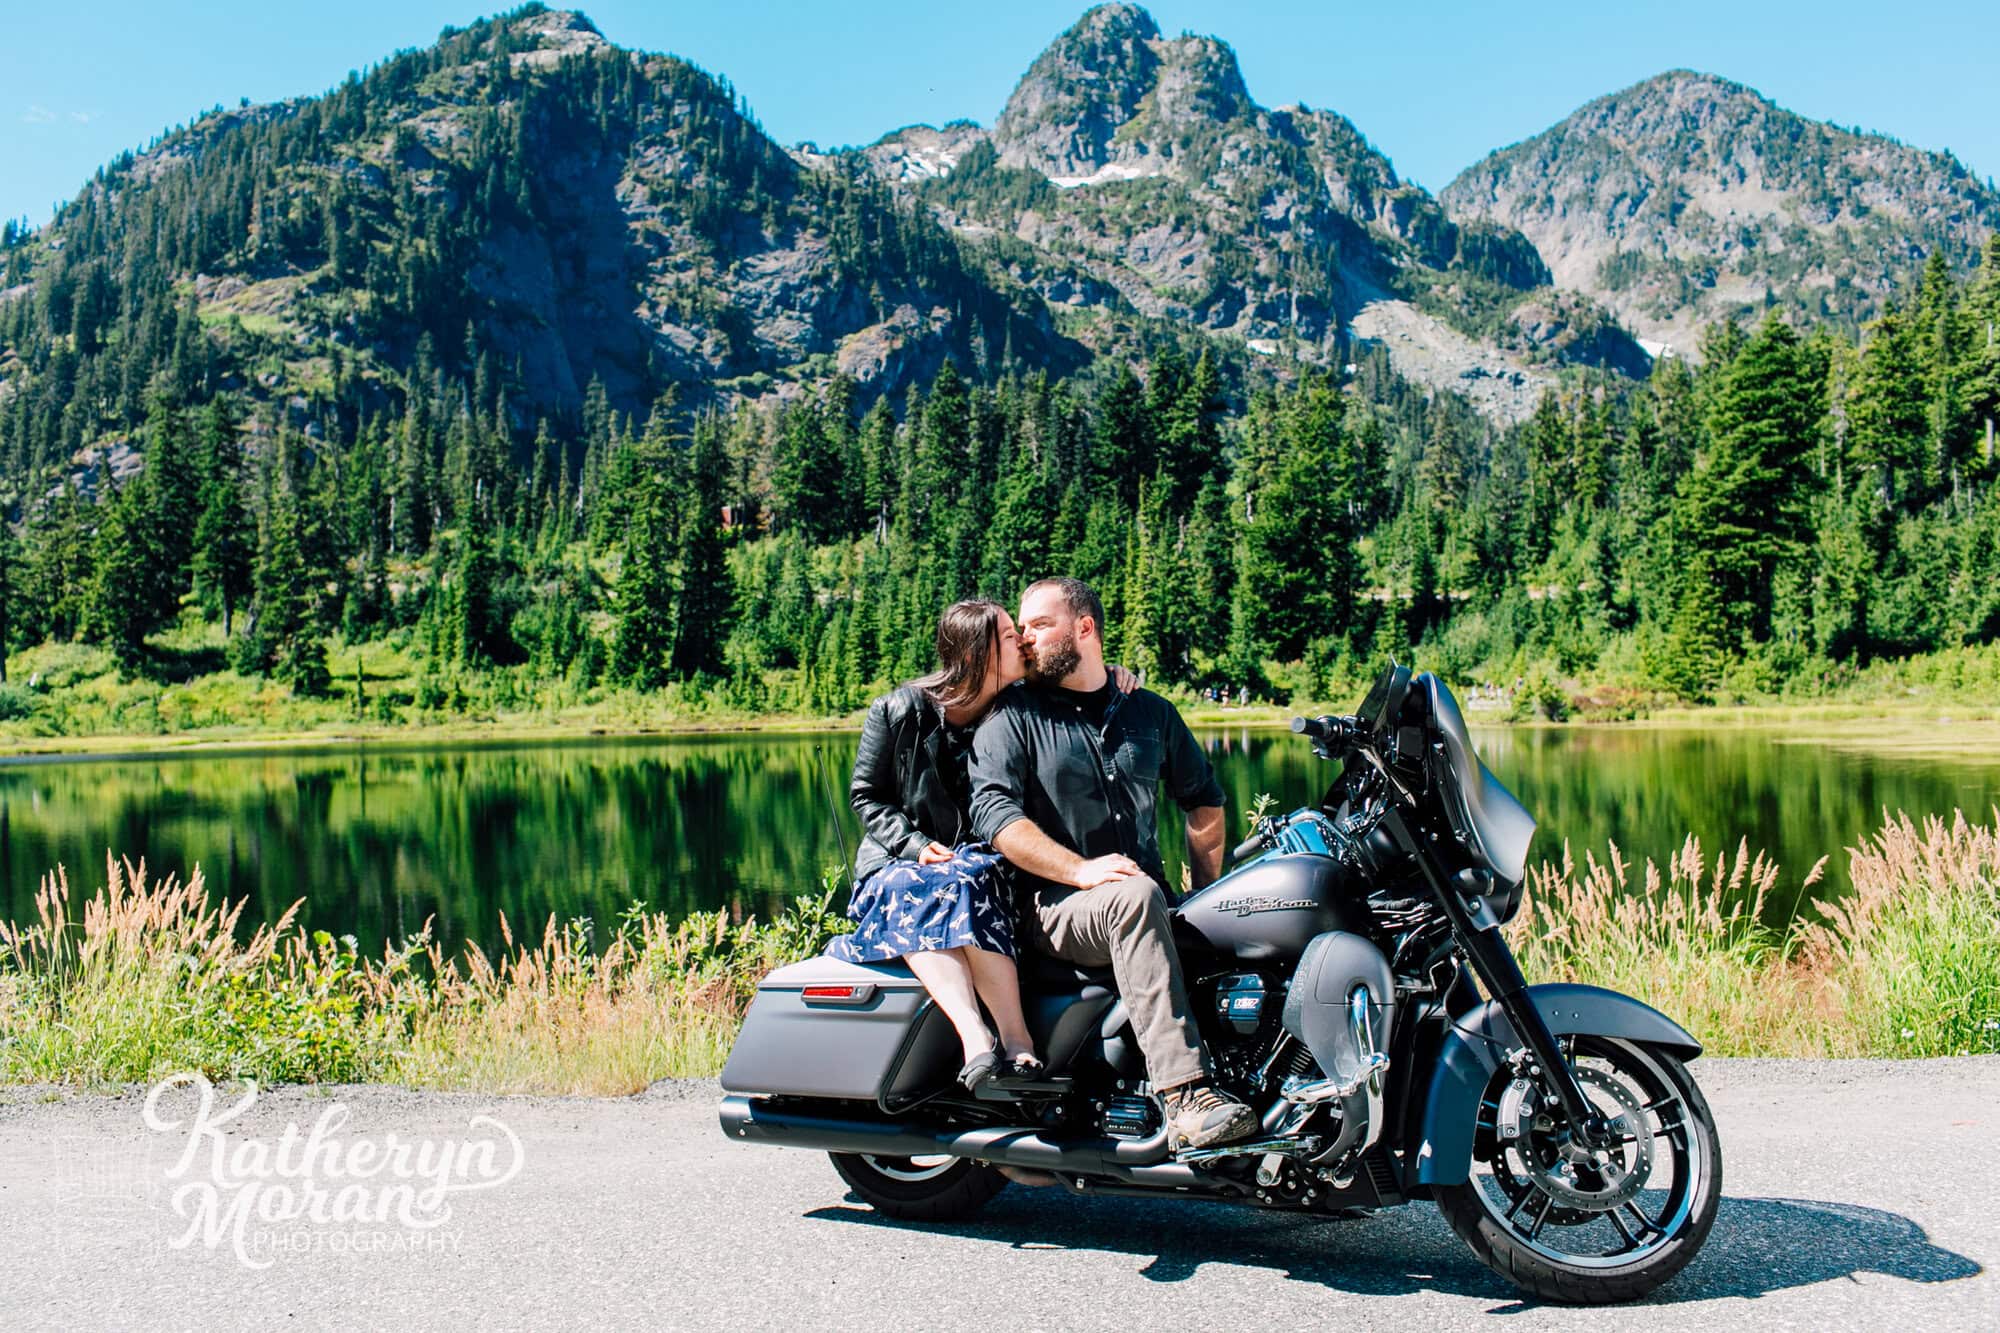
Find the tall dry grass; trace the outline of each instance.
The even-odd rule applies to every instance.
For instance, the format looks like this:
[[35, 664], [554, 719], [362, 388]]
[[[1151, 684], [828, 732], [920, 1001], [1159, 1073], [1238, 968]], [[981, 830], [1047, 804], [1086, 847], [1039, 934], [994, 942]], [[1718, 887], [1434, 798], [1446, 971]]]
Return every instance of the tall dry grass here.
[[[814, 954], [843, 923], [833, 908], [837, 877], [769, 923], [704, 912], [679, 922], [635, 909], [596, 948], [581, 922], [517, 939], [503, 918], [503, 947], [452, 958], [425, 935], [375, 955], [297, 925], [297, 904], [277, 921], [239, 935], [241, 905], [213, 906], [198, 871], [185, 883], [150, 878], [144, 865], [108, 860], [105, 886], [78, 905], [61, 870], [43, 881], [32, 921], [0, 925], [0, 1081], [98, 1084], [146, 1081], [183, 1069], [266, 1082], [367, 1081], [505, 1092], [628, 1094], [661, 1077], [718, 1071], [759, 977], [774, 966]], [[1674, 1015], [1719, 1055], [1912, 1056], [2000, 1051], [2000, 813], [1992, 827], [1896, 815], [1848, 858], [1855, 892], [1779, 929], [1761, 921], [1780, 868], [1742, 846], [1711, 861], [1692, 837], [1665, 865], [1632, 866], [1615, 847], [1534, 870], [1527, 905], [1508, 932], [1531, 981], [1576, 980], [1626, 991]]]
[[[1993, 826], [1973, 825], [1958, 811], [1950, 821], [1885, 814], [1884, 826], [1860, 847], [1847, 849], [1853, 892], [1837, 901], [1811, 900], [1818, 920], [1795, 918], [1779, 929], [1761, 920], [1780, 868], [1744, 845], [1709, 862], [1692, 836], [1663, 869], [1649, 859], [1638, 877], [1614, 844], [1604, 862], [1587, 852], [1580, 870], [1565, 845], [1562, 861], [1531, 871], [1528, 905], [1508, 930], [1524, 971], [1534, 981], [1569, 980], [1605, 986], [1640, 997], [1680, 1020], [1716, 1054], [1783, 1056], [1921, 1056], [2000, 1052], [2000, 809]], [[1804, 878], [1806, 891], [1821, 880], [1824, 858]]]
[[199, 870], [186, 882], [150, 879], [144, 865], [108, 860], [106, 884], [74, 913], [67, 876], [60, 870], [42, 881], [32, 922], [0, 924], [0, 1081], [96, 1084], [147, 1081], [181, 1069], [266, 1082], [389, 1081], [416, 1086], [514, 1092], [617, 1094], [637, 1091], [659, 1077], [715, 1073], [760, 977], [772, 967], [816, 953], [838, 924], [832, 881], [770, 922], [731, 922], [724, 912], [698, 913], [680, 922], [635, 909], [597, 949], [583, 924], [549, 925], [534, 938], [516, 941], [503, 919], [504, 946], [491, 958], [476, 948], [455, 960], [425, 935], [367, 958], [353, 944], [296, 925], [297, 903], [277, 921], [238, 938], [241, 905], [210, 906]]

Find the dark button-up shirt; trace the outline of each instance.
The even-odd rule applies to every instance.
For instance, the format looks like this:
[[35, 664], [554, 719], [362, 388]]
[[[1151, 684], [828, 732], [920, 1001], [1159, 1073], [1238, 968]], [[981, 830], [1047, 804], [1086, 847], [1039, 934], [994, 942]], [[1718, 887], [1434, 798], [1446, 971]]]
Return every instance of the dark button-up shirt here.
[[[970, 773], [972, 822], [976, 837], [991, 843], [1008, 824], [1029, 818], [1050, 838], [1087, 858], [1123, 853], [1164, 885], [1164, 865], [1159, 851], [1157, 805], [1162, 791], [1184, 810], [1222, 806], [1226, 798], [1203, 751], [1174, 706], [1146, 689], [1113, 697], [1101, 729], [1090, 720], [1085, 710], [1062, 693], [1023, 686], [1005, 691], [975, 733]], [[1041, 882], [1023, 874], [1026, 888], [1040, 888]]]

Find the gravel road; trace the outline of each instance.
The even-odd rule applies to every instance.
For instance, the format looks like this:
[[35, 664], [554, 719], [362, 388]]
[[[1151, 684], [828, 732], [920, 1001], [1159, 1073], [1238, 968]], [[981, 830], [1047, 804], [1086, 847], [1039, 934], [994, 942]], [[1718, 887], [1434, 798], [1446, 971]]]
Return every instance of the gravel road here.
[[[1055, 1189], [1008, 1188], [973, 1225], [931, 1228], [894, 1225], [849, 1199], [822, 1156], [725, 1142], [715, 1126], [713, 1085], [665, 1085], [628, 1100], [496, 1099], [367, 1087], [268, 1092], [228, 1124], [195, 1133], [194, 1089], [176, 1089], [145, 1123], [145, 1096], [0, 1089], [0, 1327], [344, 1327], [997, 1328], [1603, 1328], [2000, 1330], [2000, 1056], [1911, 1063], [1700, 1061], [1694, 1067], [1719, 1117], [1728, 1199], [1703, 1255], [1649, 1304], [1594, 1312], [1535, 1306], [1477, 1264], [1427, 1204], [1342, 1222], [1147, 1199], [1074, 1199]], [[383, 1163], [423, 1178], [455, 1143], [460, 1184], [440, 1225], [411, 1227], [371, 1212], [401, 1201], [419, 1223], [439, 1220], [436, 1202]], [[222, 1220], [210, 1245], [188, 1228], [206, 1202]], [[318, 1181], [320, 1217], [292, 1218]]]

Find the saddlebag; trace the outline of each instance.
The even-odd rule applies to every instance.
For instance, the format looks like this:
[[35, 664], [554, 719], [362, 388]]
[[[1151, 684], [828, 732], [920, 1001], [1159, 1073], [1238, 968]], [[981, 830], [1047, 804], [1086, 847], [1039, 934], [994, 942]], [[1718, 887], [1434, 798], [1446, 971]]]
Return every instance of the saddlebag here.
[[899, 963], [855, 964], [823, 956], [774, 970], [762, 980], [720, 1079], [725, 1092], [761, 1096], [787, 1096], [863, 1100], [888, 1105], [933, 1089], [950, 1079], [958, 1067], [959, 1044], [948, 1020], [907, 967]]

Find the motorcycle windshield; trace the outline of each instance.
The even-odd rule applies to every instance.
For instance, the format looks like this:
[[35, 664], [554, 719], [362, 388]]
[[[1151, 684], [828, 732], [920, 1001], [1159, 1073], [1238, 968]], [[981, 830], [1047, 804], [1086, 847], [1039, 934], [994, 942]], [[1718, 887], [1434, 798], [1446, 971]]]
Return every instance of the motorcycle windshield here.
[[1523, 880], [1528, 850], [1537, 824], [1533, 817], [1478, 759], [1456, 699], [1442, 681], [1427, 671], [1420, 678], [1429, 696], [1432, 717], [1445, 748], [1460, 806], [1452, 812], [1475, 852], [1495, 874], [1511, 885]]

